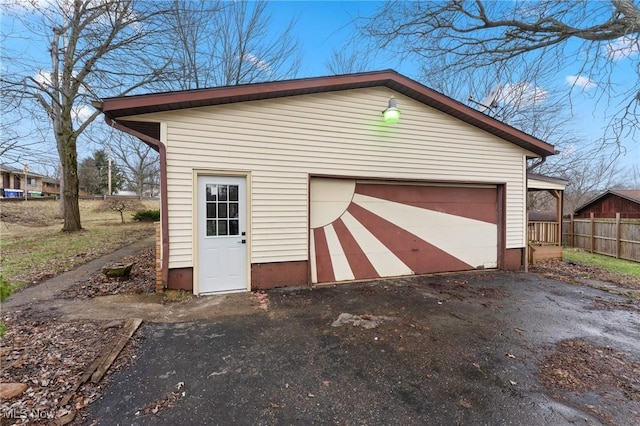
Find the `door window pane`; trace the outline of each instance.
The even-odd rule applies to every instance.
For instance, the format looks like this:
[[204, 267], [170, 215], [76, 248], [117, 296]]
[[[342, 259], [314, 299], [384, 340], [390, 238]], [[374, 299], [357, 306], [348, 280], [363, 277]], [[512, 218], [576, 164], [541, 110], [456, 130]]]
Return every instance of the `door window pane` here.
[[227, 212], [227, 203], [219, 203], [218, 206], [218, 217], [221, 218], [226, 218], [228, 217]]
[[219, 185], [218, 188], [218, 200], [221, 201], [227, 201], [228, 185]]
[[216, 214], [217, 213], [216, 208], [216, 204], [214, 203], [207, 203], [207, 218], [215, 218], [217, 217]]
[[238, 203], [229, 203], [229, 218], [238, 218]]
[[228, 235], [227, 230], [227, 221], [225, 220], [219, 220], [217, 221], [218, 227], [218, 234], [216, 235]]
[[216, 201], [217, 189], [217, 185], [206, 184], [206, 200], [209, 201]]
[[214, 220], [207, 220], [207, 224], [206, 235], [209, 236], [213, 236], [217, 235], [216, 232], [216, 221]]
[[232, 201], [238, 201], [238, 185], [229, 185], [229, 200]]
[[238, 220], [233, 220], [233, 219], [229, 221], [229, 235], [239, 235], [239, 224]]

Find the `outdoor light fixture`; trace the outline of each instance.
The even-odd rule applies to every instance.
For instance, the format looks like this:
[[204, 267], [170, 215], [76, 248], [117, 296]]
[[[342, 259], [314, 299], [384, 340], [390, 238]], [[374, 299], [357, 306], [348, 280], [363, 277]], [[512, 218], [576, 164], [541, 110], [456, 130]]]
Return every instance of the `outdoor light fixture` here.
[[388, 107], [382, 112], [385, 123], [397, 123], [399, 120], [401, 111], [397, 107], [397, 103], [396, 99], [392, 96], [389, 100]]

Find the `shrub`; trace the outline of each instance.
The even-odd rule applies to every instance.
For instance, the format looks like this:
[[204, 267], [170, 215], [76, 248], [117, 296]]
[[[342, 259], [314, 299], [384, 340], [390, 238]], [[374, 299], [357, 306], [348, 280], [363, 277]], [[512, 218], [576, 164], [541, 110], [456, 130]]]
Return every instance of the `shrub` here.
[[133, 218], [134, 221], [151, 222], [155, 222], [160, 220], [160, 210], [155, 210], [149, 209], [151, 210], [145, 210], [134, 213]]
[[14, 287], [0, 275], [0, 302], [4, 302], [13, 292], [14, 291]]
[[116, 197], [109, 198], [102, 202], [98, 209], [107, 210], [111, 210], [120, 214], [121, 223], [125, 223], [124, 212], [129, 211], [134, 211], [143, 206], [137, 199], [124, 198]]
[[[0, 302], [4, 302], [14, 291], [14, 287], [7, 281], [6, 281], [2, 275], [0, 275]], [[7, 330], [6, 324], [0, 319], [0, 338], [4, 337]]]

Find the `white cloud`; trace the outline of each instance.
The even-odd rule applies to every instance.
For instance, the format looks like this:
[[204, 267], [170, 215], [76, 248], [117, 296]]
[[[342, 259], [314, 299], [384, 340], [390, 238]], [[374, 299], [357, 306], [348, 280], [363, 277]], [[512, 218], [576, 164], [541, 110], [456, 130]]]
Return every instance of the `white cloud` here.
[[250, 53], [246, 53], [243, 55], [243, 59], [250, 63], [262, 71], [263, 71], [267, 73], [271, 75], [272, 71], [271, 67], [268, 62], [262, 60], [258, 57]]
[[570, 157], [574, 156], [577, 152], [578, 151], [575, 145], [573, 144], [570, 145], [562, 150], [561, 149], [560, 156], [565, 157]]
[[565, 80], [569, 85], [574, 86], [583, 87], [581, 88], [589, 89], [597, 86], [597, 84], [587, 77], [578, 75], [570, 75], [566, 77], [565, 76]]
[[501, 89], [496, 101], [506, 104], [521, 107], [541, 102], [547, 99], [548, 95], [547, 91], [528, 82], [521, 82], [517, 83], [508, 83]]
[[616, 39], [607, 44], [606, 47], [607, 53], [609, 58], [613, 60], [617, 60], [625, 58], [631, 56], [640, 52], [640, 39], [624, 36]]
[[75, 106], [72, 111], [73, 119], [81, 123], [85, 121], [95, 112], [94, 108], [88, 105]]
[[51, 87], [52, 83], [51, 78], [51, 73], [47, 71], [41, 70], [39, 70], [34, 77], [34, 79], [41, 87], [42, 88], [46, 88]]

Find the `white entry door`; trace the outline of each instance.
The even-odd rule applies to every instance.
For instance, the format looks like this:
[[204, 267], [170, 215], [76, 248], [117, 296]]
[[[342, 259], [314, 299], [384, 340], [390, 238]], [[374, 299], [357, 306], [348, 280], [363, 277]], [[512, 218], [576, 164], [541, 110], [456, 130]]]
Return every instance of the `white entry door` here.
[[238, 291], [247, 289], [246, 185], [246, 179], [242, 177], [225, 177], [199, 176], [198, 182], [198, 285], [200, 294]]

